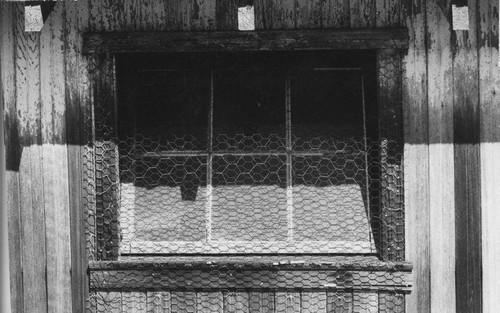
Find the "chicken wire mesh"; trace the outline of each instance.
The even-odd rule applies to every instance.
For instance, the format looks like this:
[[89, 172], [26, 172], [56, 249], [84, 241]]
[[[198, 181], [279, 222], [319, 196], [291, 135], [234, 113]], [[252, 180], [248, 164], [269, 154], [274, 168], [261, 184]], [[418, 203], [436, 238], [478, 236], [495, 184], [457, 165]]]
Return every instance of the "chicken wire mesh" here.
[[[117, 58], [104, 55], [93, 58], [94, 105], [86, 110], [88, 145], [86, 153], [84, 201], [87, 211], [87, 252], [92, 263], [89, 312], [247, 312], [257, 310], [261, 312], [299, 311], [304, 312], [356, 312], [378, 307], [381, 312], [404, 312], [404, 293], [408, 291], [407, 274], [395, 278], [398, 268], [386, 268], [383, 261], [404, 261], [404, 213], [402, 193], [402, 148], [400, 100], [398, 91], [399, 59], [397, 52], [390, 51], [376, 55], [365, 53], [334, 54], [330, 53], [283, 53], [179, 54]], [[229, 255], [244, 255], [240, 264]], [[145, 265], [134, 271], [127, 266]], [[272, 260], [261, 255], [279, 256]], [[218, 266], [221, 257], [227, 265]], [[363, 255], [352, 260], [348, 255]], [[198, 260], [199, 270], [192, 262]]]

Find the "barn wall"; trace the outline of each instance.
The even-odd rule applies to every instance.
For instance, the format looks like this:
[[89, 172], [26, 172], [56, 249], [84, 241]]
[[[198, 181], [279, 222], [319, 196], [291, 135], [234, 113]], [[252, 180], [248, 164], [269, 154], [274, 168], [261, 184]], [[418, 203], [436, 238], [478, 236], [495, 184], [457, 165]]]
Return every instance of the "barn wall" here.
[[[405, 26], [409, 28], [410, 46], [403, 60], [403, 105], [405, 117], [405, 187], [407, 259], [414, 264], [414, 289], [406, 300], [406, 312], [460, 312], [483, 305], [485, 312], [494, 312], [500, 303], [494, 292], [500, 289], [500, 271], [496, 265], [500, 259], [500, 246], [498, 233], [500, 198], [500, 130], [498, 51], [498, 3], [486, 0], [468, 0], [470, 27], [468, 31], [454, 31], [451, 26], [453, 1], [433, 0], [325, 0], [321, 1], [289, 0], [269, 1], [255, 0], [256, 29], [347, 28]], [[81, 33], [87, 31], [188, 31], [237, 29], [236, 0], [188, 0], [182, 1], [140, 0], [80, 0], [57, 3], [40, 33], [24, 33], [23, 4], [0, 4], [1, 41], [1, 75], [5, 108], [6, 178], [9, 225], [12, 302], [14, 312], [79, 311], [87, 297], [81, 290], [88, 290], [85, 278], [85, 243], [82, 210], [82, 155], [84, 151], [83, 110], [91, 100], [87, 59], [81, 55]]]

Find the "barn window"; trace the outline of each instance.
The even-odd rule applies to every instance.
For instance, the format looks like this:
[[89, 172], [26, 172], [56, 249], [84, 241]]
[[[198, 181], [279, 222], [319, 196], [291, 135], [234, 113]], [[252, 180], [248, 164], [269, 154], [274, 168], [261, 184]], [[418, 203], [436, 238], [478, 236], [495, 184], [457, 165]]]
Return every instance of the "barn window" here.
[[[309, 52], [182, 53], [138, 55], [119, 55], [111, 65], [116, 75], [112, 78], [101, 77], [101, 86], [110, 82], [108, 97], [95, 107], [97, 243], [102, 258], [114, 258], [118, 255], [185, 254], [317, 254], [342, 253], [369, 254], [400, 253], [402, 226], [401, 163], [397, 135], [385, 129], [384, 119], [396, 115], [381, 109], [380, 98], [381, 70], [376, 66], [382, 61], [371, 51]], [[393, 218], [399, 223], [386, 222]]]

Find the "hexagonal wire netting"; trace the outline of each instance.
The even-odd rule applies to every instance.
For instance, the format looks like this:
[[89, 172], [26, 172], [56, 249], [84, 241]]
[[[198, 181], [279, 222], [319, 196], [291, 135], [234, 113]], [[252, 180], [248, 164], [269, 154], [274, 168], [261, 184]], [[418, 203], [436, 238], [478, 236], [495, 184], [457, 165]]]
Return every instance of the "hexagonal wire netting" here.
[[[333, 263], [324, 257], [343, 255], [366, 255], [352, 263], [364, 266], [379, 262], [377, 256], [390, 261], [404, 261], [404, 233], [401, 165], [402, 159], [402, 135], [393, 129], [401, 115], [398, 108], [377, 104], [383, 97], [380, 85], [394, 81], [395, 66], [393, 56], [375, 58], [371, 53], [267, 52], [263, 53], [194, 53], [119, 57], [115, 64], [105, 57], [95, 59], [96, 75], [94, 108], [87, 111], [89, 146], [86, 156], [87, 181], [85, 202], [88, 216], [88, 252], [91, 260], [134, 260], [139, 263], [192, 262], [179, 256], [207, 259], [215, 255], [245, 255], [241, 259], [257, 265], [259, 256], [274, 255], [293, 265], [295, 254], [301, 260], [318, 256], [317, 263]], [[190, 288], [182, 285], [167, 288], [160, 283], [135, 281], [135, 287], [121, 286], [132, 290], [117, 296], [114, 291], [94, 293], [94, 312], [99, 299], [110, 311], [116, 295], [120, 307], [133, 306], [155, 308], [154, 312], [190, 311], [175, 305], [198, 307], [200, 312], [220, 311], [239, 306], [251, 308], [252, 296], [264, 307], [271, 306], [278, 312], [279, 301], [285, 301], [285, 306], [300, 306], [305, 312], [317, 312], [316, 306], [353, 307], [357, 293], [338, 291], [316, 291], [309, 295], [302, 290], [328, 285], [317, 272], [313, 283], [299, 282], [302, 291], [274, 290], [272, 284], [257, 292], [254, 285], [236, 282], [230, 287], [219, 279], [228, 271], [211, 268], [220, 286], [202, 284], [191, 294], [185, 292], [176, 300], [174, 290]], [[369, 301], [401, 306], [404, 300], [394, 284], [386, 294], [365, 292], [358, 305], [371, 306]], [[382, 276], [385, 283], [396, 278]], [[304, 271], [298, 279], [312, 274]], [[250, 272], [249, 277], [264, 274]], [[194, 271], [184, 273], [192, 278]], [[109, 288], [118, 288], [118, 281]], [[266, 261], [276, 265], [276, 259]]]

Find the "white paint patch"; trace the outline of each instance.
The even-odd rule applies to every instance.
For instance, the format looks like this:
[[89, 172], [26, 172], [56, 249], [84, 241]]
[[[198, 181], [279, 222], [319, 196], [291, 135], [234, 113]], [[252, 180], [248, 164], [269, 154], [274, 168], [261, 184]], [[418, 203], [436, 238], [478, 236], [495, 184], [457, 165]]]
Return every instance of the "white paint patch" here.
[[246, 7], [242, 7], [238, 8], [238, 29], [241, 31], [248, 31], [255, 30], [255, 29], [254, 6], [244, 6]]
[[453, 30], [469, 30], [469, 15], [468, 6], [458, 7], [456, 5], [452, 5], [452, 14], [453, 26]]
[[25, 31], [28, 32], [40, 32], [43, 26], [43, 19], [40, 5], [30, 6], [26, 5], [25, 8]]

